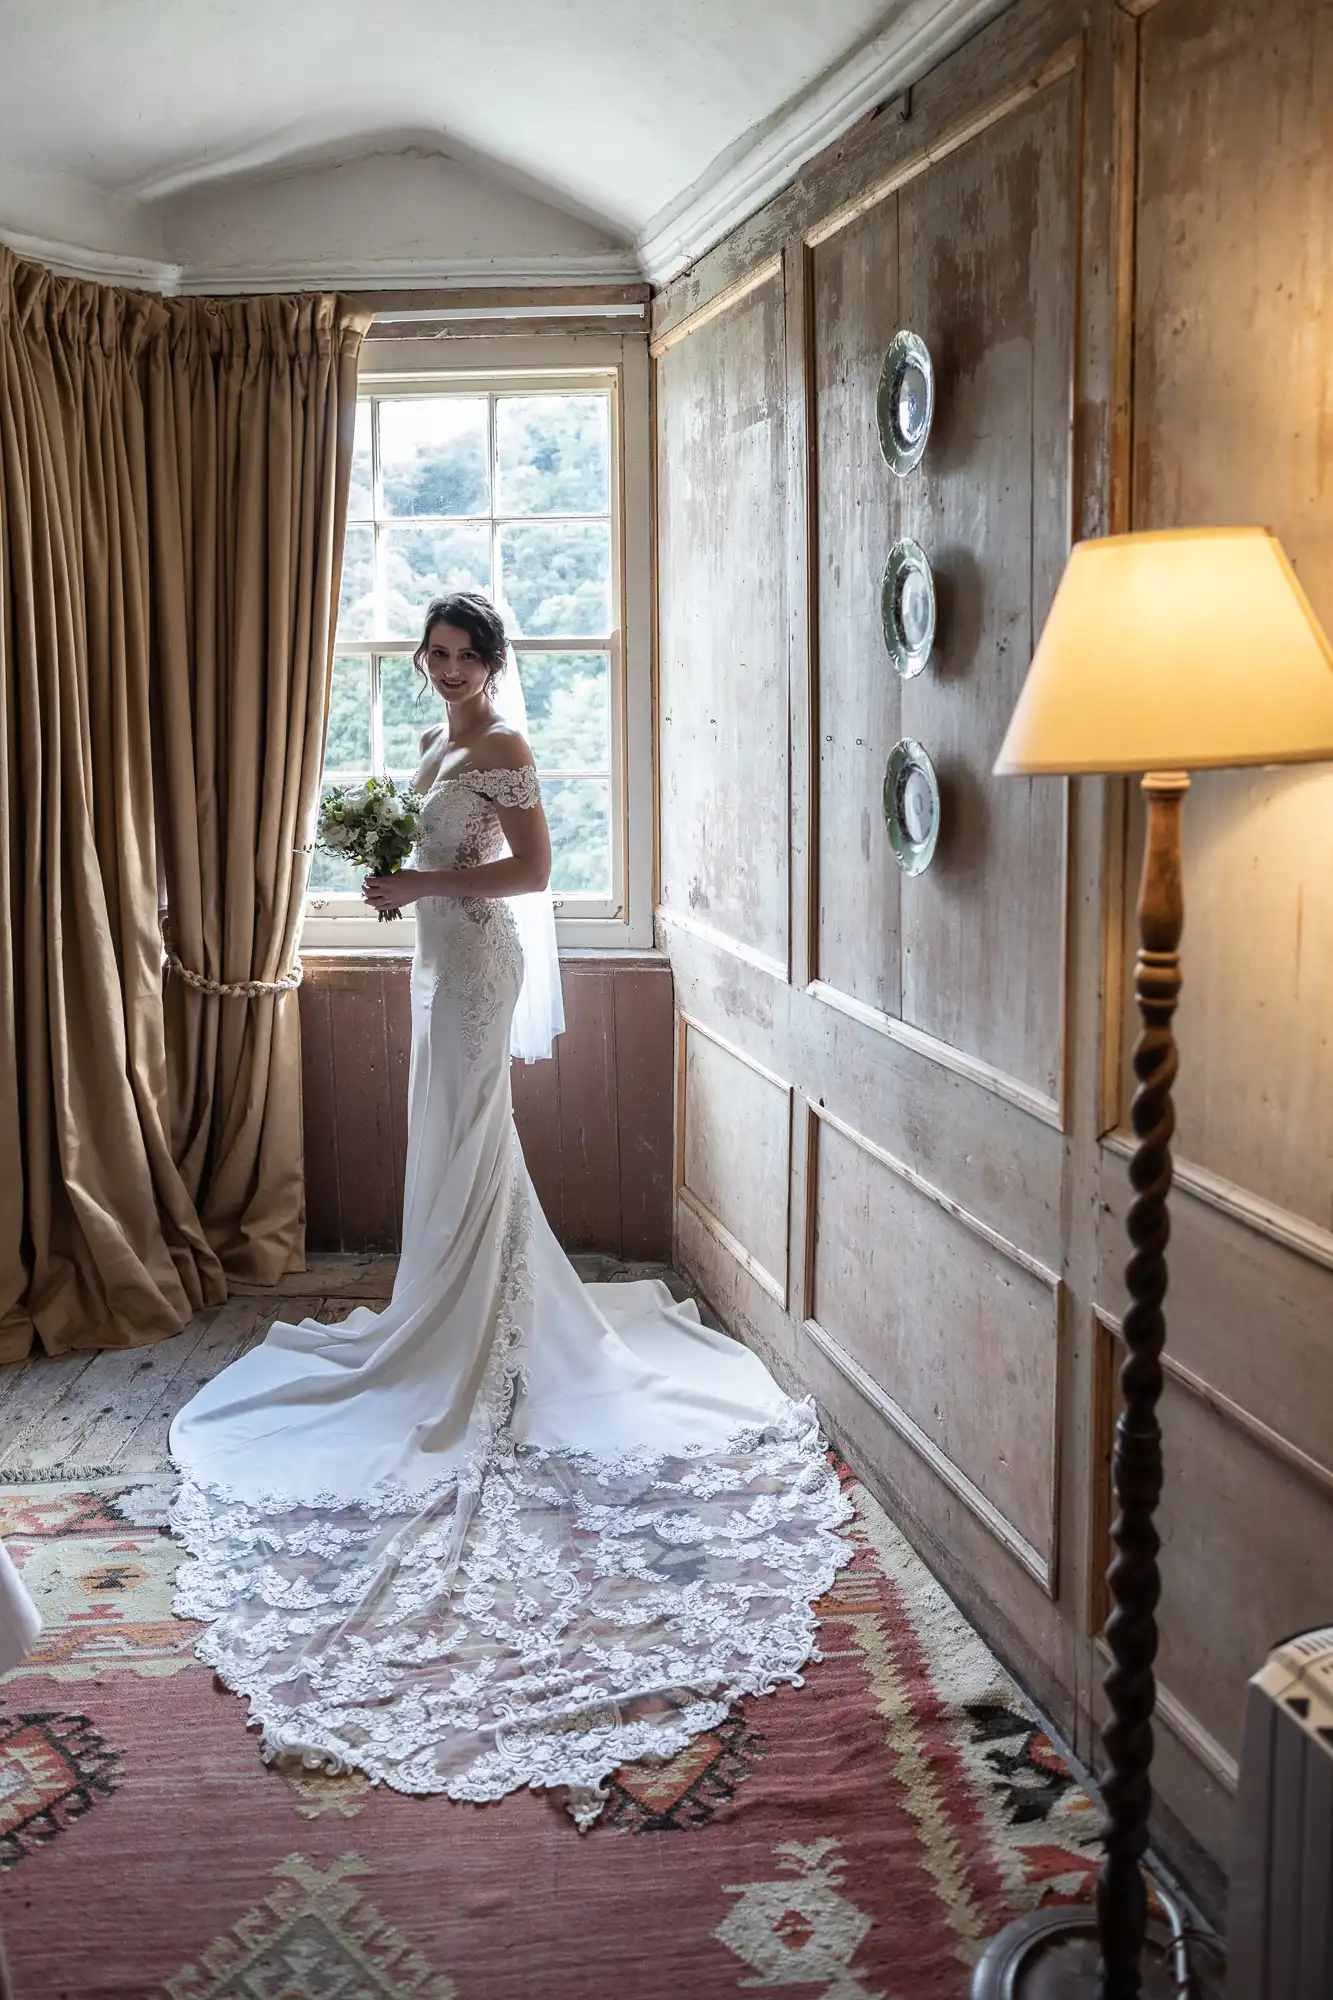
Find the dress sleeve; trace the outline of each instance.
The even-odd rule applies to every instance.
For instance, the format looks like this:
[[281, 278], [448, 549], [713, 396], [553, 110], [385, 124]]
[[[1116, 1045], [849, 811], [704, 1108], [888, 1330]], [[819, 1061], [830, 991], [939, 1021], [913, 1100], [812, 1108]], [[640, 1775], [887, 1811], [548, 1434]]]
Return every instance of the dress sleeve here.
[[534, 809], [541, 804], [542, 794], [536, 770], [529, 766], [514, 768], [498, 768], [470, 773], [472, 788], [493, 804], [508, 808]]

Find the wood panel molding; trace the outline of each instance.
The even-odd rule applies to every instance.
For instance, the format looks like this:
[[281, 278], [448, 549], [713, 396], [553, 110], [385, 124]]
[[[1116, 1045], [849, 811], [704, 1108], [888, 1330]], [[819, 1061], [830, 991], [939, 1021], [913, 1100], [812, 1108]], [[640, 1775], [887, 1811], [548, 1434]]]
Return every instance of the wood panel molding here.
[[[1111, 1437], [1118, 1406], [1116, 1382], [1122, 1337], [1119, 1317], [1096, 1303], [1093, 1308], [1094, 1340], [1093, 1438], [1089, 1461], [1093, 1484], [1089, 1508], [1089, 1626], [1098, 1655], [1109, 1666], [1111, 1657], [1101, 1633], [1111, 1605], [1105, 1573], [1111, 1550], [1110, 1532], [1112, 1505], [1109, 1477]], [[1316, 1460], [1174, 1357], [1167, 1347], [1162, 1356], [1163, 1374], [1248, 1440], [1307, 1480], [1322, 1496], [1333, 1502], [1333, 1468]], [[1172, 1732], [1231, 1796], [1238, 1787], [1238, 1763], [1181, 1699], [1158, 1682], [1156, 1705]]]
[[1045, 1558], [956, 1464], [929, 1438], [903, 1409], [815, 1318], [805, 1319], [803, 1332], [888, 1424], [917, 1453], [943, 1483], [1037, 1582], [1046, 1596], [1053, 1599], [1056, 1593], [1056, 1557]]
[[[1267, 1453], [1301, 1475], [1325, 1497], [1333, 1502], [1333, 1466], [1316, 1459], [1173, 1356], [1168, 1346], [1161, 1357], [1164, 1374]], [[1121, 1320], [1101, 1305], [1093, 1305], [1095, 1325], [1115, 1343], [1121, 1340]], [[1098, 1424], [1098, 1436], [1109, 1439], [1109, 1419], [1114, 1410], [1114, 1391], [1110, 1397], [1102, 1396], [1102, 1406], [1111, 1405], [1105, 1428]], [[1099, 1451], [1093, 1451], [1094, 1464], [1100, 1463]]]
[[658, 922], [665, 927], [685, 932], [784, 984], [788, 983], [788, 965], [776, 957], [744, 942], [690, 914], [666, 905], [660, 905], [656, 913]]
[[[934, 1204], [992, 1249], [997, 1251], [1047, 1288], [1058, 1298], [1062, 1287], [1061, 1277], [1035, 1257], [958, 1203], [932, 1182], [822, 1105], [817, 1105], [806, 1100], [808, 1112], [816, 1121], [827, 1125]], [[807, 1272], [808, 1286], [813, 1274]]]
[[824, 243], [901, 188], [1015, 112], [1026, 108], [1037, 95], [1079, 68], [1082, 40], [1071, 39], [1032, 74], [974, 113], [947, 128], [945, 132], [902, 161], [858, 195], [840, 205], [806, 229], [804, 241], [811, 247]]
[[665, 333], [650, 343], [649, 351], [652, 358], [656, 359], [746, 298], [753, 292], [782, 274], [783, 257], [779, 254], [763, 260]]
[[[699, 1019], [682, 1012], [678, 1017], [675, 1182], [676, 1200], [786, 1313], [790, 1299], [791, 1265], [790, 1261], [792, 1158], [791, 1134], [794, 1091], [790, 1083]], [[782, 1094], [785, 1101], [785, 1151], [783, 1177], [787, 1205], [782, 1222], [783, 1262], [781, 1272], [770, 1270], [688, 1183], [687, 1131], [688, 1109], [687, 1072], [688, 1038], [692, 1035], [708, 1043]]]
[[788, 1290], [785, 1280], [771, 1272], [765, 1266], [688, 1187], [682, 1184], [677, 1187], [677, 1200], [719, 1245], [785, 1312], [788, 1306]]
[[[1156, 1714], [1168, 1727], [1179, 1742], [1198, 1759], [1213, 1778], [1233, 1798], [1238, 1788], [1239, 1774], [1238, 1762], [1171, 1691], [1158, 1682], [1156, 1689]], [[1111, 1654], [1103, 1638], [1097, 1636], [1095, 1650], [1104, 1667], [1111, 1666]]]
[[1053, 1600], [1057, 1591], [1059, 1540], [1060, 1446], [1059, 1424], [1063, 1371], [1064, 1284], [1060, 1275], [947, 1195], [942, 1189], [821, 1105], [802, 1099], [808, 1123], [805, 1182], [804, 1268], [799, 1278], [804, 1301], [816, 1298], [815, 1281], [817, 1192], [816, 1137], [820, 1124], [830, 1128], [970, 1232], [980, 1242], [1005, 1258], [1049, 1291], [1054, 1358], [1046, 1496], [1049, 1555], [1044, 1555], [864, 1368], [807, 1308], [804, 1331], [820, 1350], [1040, 1586], [1045, 1595]]
[[1066, 1126], [1061, 1098], [1049, 1096], [990, 1064], [847, 993], [827, 981], [814, 980], [805, 988], [810, 997], [973, 1083], [990, 1094], [1016, 1106], [1049, 1127], [1063, 1132]]
[[[1272, 1202], [1186, 1159], [1176, 1157], [1173, 1162], [1173, 1184], [1241, 1225], [1322, 1267], [1333, 1270], [1333, 1234], [1301, 1215]], [[1102, 1137], [1103, 1151], [1124, 1159], [1130, 1158], [1135, 1148], [1132, 1136], [1119, 1129]]]
[[789, 800], [790, 804], [788, 974], [791, 984], [806, 985], [817, 971], [818, 873], [819, 526], [816, 505], [818, 444], [813, 353], [815, 312], [815, 267], [809, 248], [797, 237], [785, 247], [784, 258], [788, 453], [786, 511], [788, 599]]

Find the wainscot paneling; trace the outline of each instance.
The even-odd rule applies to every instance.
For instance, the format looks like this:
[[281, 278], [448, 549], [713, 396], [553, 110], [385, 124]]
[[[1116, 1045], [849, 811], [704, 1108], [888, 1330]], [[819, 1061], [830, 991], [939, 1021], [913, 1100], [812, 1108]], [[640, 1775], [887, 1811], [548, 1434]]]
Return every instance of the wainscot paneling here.
[[[817, 1394], [834, 1437], [1088, 1762], [1097, 1763], [1109, 1441], [1118, 1396], [1108, 1363], [1125, 1251], [1128, 963], [1138, 865], [1136, 801], [1118, 784], [993, 779], [989, 767], [1072, 538], [1141, 527], [1261, 520], [1281, 535], [1325, 624], [1333, 628], [1333, 143], [1333, 9], [1317, 0], [1017, 0], [962, 49], [811, 162], [774, 201], [656, 297], [663, 921], [689, 1053], [712, 1041], [795, 1093], [787, 1189], [776, 1180], [778, 1110], [731, 1119], [734, 1068], [709, 1058], [678, 1074], [697, 1130], [725, 1135], [726, 1172], [789, 1222], [785, 1309], [757, 1211], [721, 1229], [682, 1183], [675, 1210], [679, 1261], [791, 1388]], [[1163, 1721], [1155, 1771], [1156, 1838], [1219, 1917], [1244, 1681], [1292, 1626], [1328, 1620], [1333, 1500], [1333, 774], [1319, 772], [1197, 777], [1185, 811], [1186, 923], [1167, 1353]], [[886, 345], [901, 325], [927, 338], [937, 370], [936, 422], [921, 466], [899, 481], [879, 459], [873, 395]], [[890, 858], [880, 810], [884, 763], [899, 735], [922, 741], [942, 776], [942, 832], [931, 869], [904, 880]], [[899, 683], [879, 635], [882, 566], [900, 534], [922, 542], [938, 578], [938, 647], [920, 678]], [[785, 660], [785, 703], [735, 676], [736, 660]]]
[[[1160, 1417], [1164, 1436], [1165, 1486], [1159, 1521], [1163, 1588], [1157, 1668], [1167, 1724], [1196, 1749], [1223, 1788], [1234, 1793], [1243, 1714], [1238, 1691], [1277, 1639], [1328, 1621], [1329, 1550], [1333, 1543], [1333, 1466], [1290, 1450], [1286, 1440], [1255, 1422], [1249, 1413], [1169, 1357]], [[1115, 1323], [1105, 1316], [1099, 1322], [1106, 1353], [1102, 1364], [1109, 1378], [1124, 1356]], [[1253, 1563], [1256, 1510], [1275, 1525], [1263, 1564]], [[1102, 1463], [1109, 1467], [1114, 1394], [1103, 1393]], [[1112, 1507], [1108, 1477], [1099, 1516], [1109, 1532]], [[1104, 1618], [1110, 1601], [1102, 1591], [1095, 1607]]]
[[677, 1153], [678, 1197], [767, 1291], [784, 1307], [788, 1296], [788, 1200], [791, 1142], [791, 1090], [783, 1081], [689, 1019], [682, 1018]]
[[[1168, 0], [1142, 21], [1133, 514], [1138, 528], [1258, 522], [1278, 532], [1326, 629], [1333, 630], [1333, 205], [1333, 11], [1324, 0], [1282, 0], [1276, 10], [1255, 0]], [[1333, 1235], [1333, 770], [1198, 773], [1184, 808], [1185, 978], [1177, 1024], [1183, 1062], [1177, 1089], [1180, 1153], [1192, 1163]], [[1136, 809], [1127, 890], [1130, 923], [1142, 826]], [[1256, 674], [1262, 674], [1262, 639], [1256, 638]]]
[[[1016, 1666], [1074, 1728], [1077, 1644], [1060, 1596], [1065, 1548], [1082, 1556], [1082, 1499], [1062, 1462], [1062, 1398], [1081, 1315], [1064, 1310], [1070, 1196], [1066, 1069], [1071, 824], [1063, 785], [1015, 785], [990, 775], [999, 738], [1068, 547], [1075, 490], [1076, 321], [1084, 208], [1110, 218], [1110, 189], [1086, 190], [1078, 134], [1110, 128], [1111, 21], [1086, 38], [1081, 7], [1017, 7], [954, 59], [955, 92], [935, 75], [914, 92], [911, 117], [882, 116], [816, 163], [780, 207], [793, 226], [747, 266], [725, 248], [656, 301], [662, 912], [684, 1031], [677, 1080], [686, 1152], [676, 1209], [678, 1255], [735, 1330], [754, 1340], [784, 1379], [819, 1394], [835, 1434]], [[936, 427], [921, 466], [898, 480], [880, 456], [874, 399], [885, 348], [902, 324], [926, 336], [937, 366]], [[880, 635], [880, 581], [893, 540], [910, 532], [926, 547], [939, 581], [940, 646], [920, 680], [899, 682]], [[905, 733], [922, 740], [942, 775], [943, 835], [931, 870], [906, 881], [891, 858], [881, 804], [887, 755]], [[1111, 385], [1100, 376], [1084, 412], [1082, 450], [1101, 457]], [[755, 698], [736, 661], [777, 660], [781, 687]], [[763, 878], [771, 922], [750, 916], [755, 876]], [[1080, 913], [1098, 887], [1084, 846]], [[787, 1088], [795, 1093], [796, 1131], [786, 1145]], [[762, 413], [768, 446], [760, 464], [752, 431]]]
[[658, 354], [658, 508], [663, 527], [659, 556], [658, 667], [661, 901], [686, 921], [726, 937], [785, 978], [788, 961], [788, 705], [784, 481], [787, 447], [783, 288], [781, 266], [772, 266], [694, 330]]
[[[552, 1229], [567, 1249], [604, 1252], [631, 1260], [665, 1260], [671, 1248], [673, 1003], [670, 967], [659, 959], [566, 958], [561, 962], [567, 1026], [550, 1061], [512, 1066], [515, 1120], [536, 1190]], [[393, 1251], [400, 1241], [411, 1032], [408, 958], [307, 954], [301, 995], [308, 1246], [310, 1250]]]
[[[842, 995], [881, 1011], [887, 1032], [900, 1023], [1057, 1115], [1063, 1075], [1065, 796], [1061, 784], [996, 781], [990, 771], [1070, 542], [1072, 377], [1078, 205], [1078, 79], [1067, 70], [1015, 104], [1002, 100], [991, 123], [841, 228], [818, 232], [812, 255], [819, 573], [818, 973], [835, 1005]], [[900, 324], [921, 334], [936, 364], [936, 420], [922, 466], [900, 479], [884, 465], [873, 417], [883, 352]], [[927, 671], [904, 683], [890, 666], [880, 625], [880, 583], [889, 548], [905, 534], [922, 545], [936, 575], [939, 639]], [[901, 736], [920, 741], [934, 759], [941, 788], [941, 839], [924, 876], [904, 879], [884, 836], [881, 799], [887, 755]]]
[[[1184, 985], [1175, 1027], [1180, 1049], [1163, 1425], [1166, 1445], [1161, 1662], [1165, 1723], [1205, 1775], [1175, 1801], [1197, 1841], [1226, 1863], [1228, 1772], [1237, 1753], [1245, 1683], [1274, 1642], [1333, 1615], [1333, 1035], [1333, 771], [1197, 773], [1184, 808]], [[1333, 12], [1320, 0], [1162, 0], [1138, 22], [1134, 84], [1139, 141], [1134, 214], [1132, 526], [1144, 529], [1243, 522], [1267, 524], [1280, 536], [1326, 629], [1333, 629], [1333, 433], [1328, 420], [1333, 321]], [[1130, 790], [1120, 904], [1121, 960], [1118, 1084], [1106, 1113], [1122, 1135], [1102, 1150], [1098, 1302], [1113, 1319], [1121, 1311], [1130, 1054], [1138, 1020], [1129, 998], [1142, 835], [1141, 800]], [[1106, 1550], [1094, 1520], [1095, 1560]]]
[[1055, 1457], [1060, 1297], [1059, 1278], [859, 1134], [824, 1114], [815, 1116], [810, 1153], [807, 1329], [837, 1366], [847, 1367], [888, 1421], [1048, 1591], [1053, 1587], [1056, 1521]]

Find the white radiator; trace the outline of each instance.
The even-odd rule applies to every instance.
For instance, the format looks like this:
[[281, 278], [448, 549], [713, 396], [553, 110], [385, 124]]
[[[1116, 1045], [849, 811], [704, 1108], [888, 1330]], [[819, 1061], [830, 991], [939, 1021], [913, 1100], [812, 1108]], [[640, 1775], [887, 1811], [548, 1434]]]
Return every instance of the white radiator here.
[[1276, 1649], [1249, 1685], [1245, 1717], [1228, 1919], [1228, 2000], [1333, 2000], [1333, 1629], [1333, 1625], [1297, 1637]]

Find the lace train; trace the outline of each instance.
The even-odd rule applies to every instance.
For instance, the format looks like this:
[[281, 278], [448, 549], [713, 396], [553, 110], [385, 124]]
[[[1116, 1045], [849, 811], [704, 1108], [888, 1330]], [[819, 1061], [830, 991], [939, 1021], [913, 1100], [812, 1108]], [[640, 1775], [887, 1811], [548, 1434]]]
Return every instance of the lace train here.
[[247, 1697], [266, 1760], [290, 1753], [337, 1771], [353, 1765], [400, 1791], [488, 1802], [520, 1787], [569, 1786], [573, 1816], [586, 1828], [601, 1810], [606, 1775], [628, 1760], [669, 1756], [724, 1717], [735, 1698], [794, 1682], [815, 1651], [813, 1605], [851, 1553], [836, 1529], [850, 1512], [823, 1454], [814, 1407], [802, 1403], [760, 1437], [737, 1438], [733, 1450], [648, 1463], [500, 1448], [471, 1498], [465, 1478], [399, 1512], [391, 1502], [267, 1511], [184, 1481], [171, 1522], [195, 1557], [180, 1572], [177, 1612], [210, 1623], [197, 1650], [233, 1690]]

